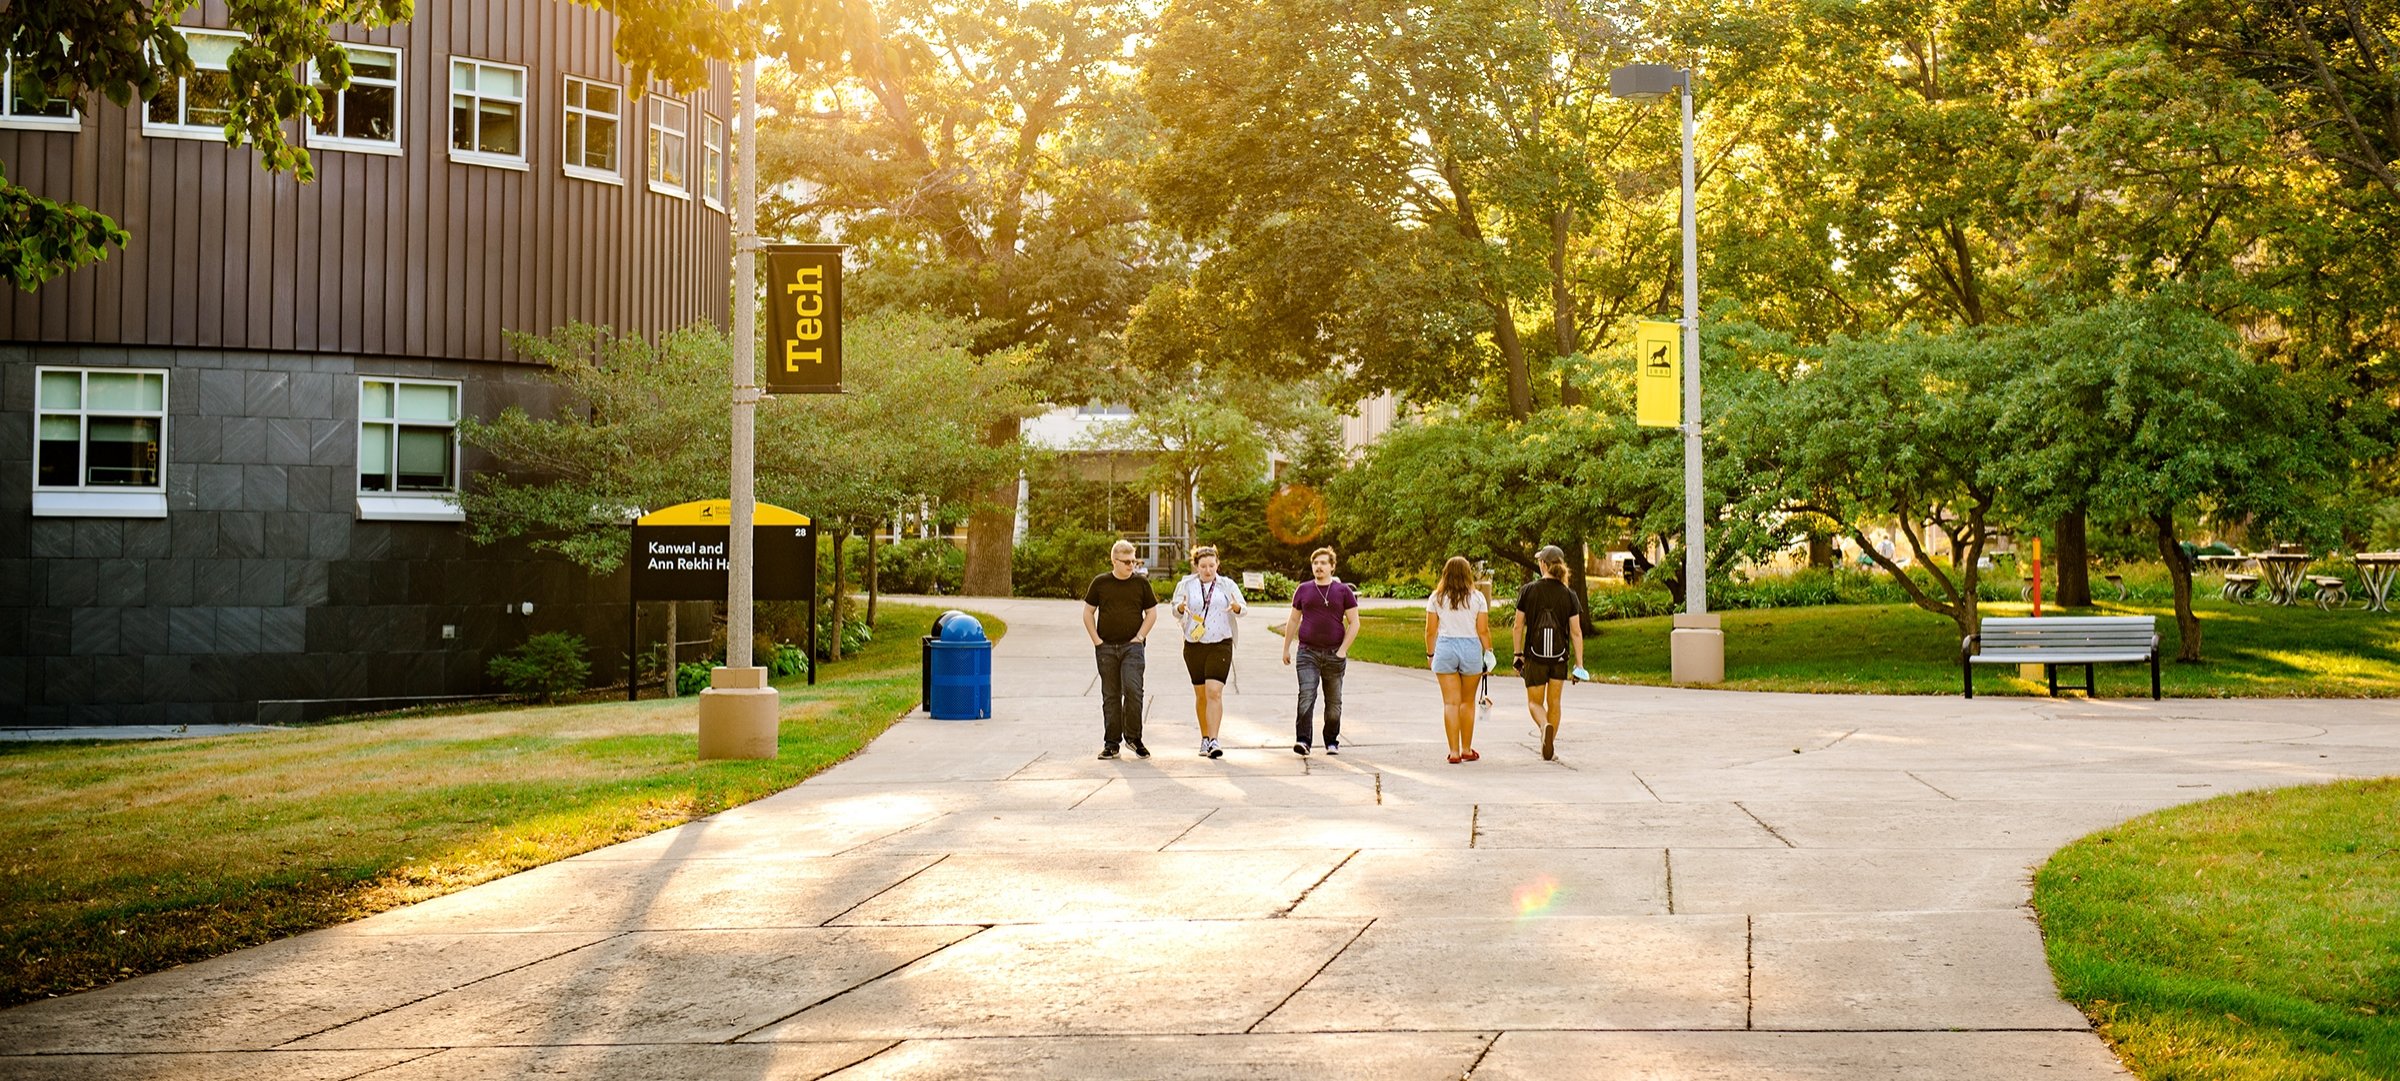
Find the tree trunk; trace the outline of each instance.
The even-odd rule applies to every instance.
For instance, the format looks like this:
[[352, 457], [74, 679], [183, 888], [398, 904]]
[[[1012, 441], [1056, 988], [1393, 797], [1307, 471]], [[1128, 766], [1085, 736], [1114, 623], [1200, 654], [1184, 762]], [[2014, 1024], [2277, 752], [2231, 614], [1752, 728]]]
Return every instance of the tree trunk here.
[[2082, 508], [2078, 508], [2057, 519], [2054, 557], [2057, 606], [2063, 607], [2089, 607], [2092, 603], [2089, 575], [2089, 554], [2087, 531], [2088, 513]]
[[877, 610], [879, 598], [879, 569], [876, 558], [876, 543], [879, 529], [871, 527], [866, 536], [866, 567], [868, 598], [865, 621], [872, 627], [877, 621]]
[[680, 602], [668, 601], [667, 606], [664, 697], [678, 697], [679, 685], [677, 668], [678, 654], [678, 615]]
[[844, 625], [844, 606], [847, 594], [845, 570], [844, 547], [850, 531], [846, 526], [835, 531], [832, 548], [833, 564], [833, 577], [831, 605], [832, 621], [832, 631], [827, 660], [838, 661], [842, 658], [842, 632]]
[[[968, 522], [967, 555], [961, 592], [967, 595], [1008, 596], [1012, 593], [1014, 533], [1017, 499], [1016, 477], [1007, 477], [971, 514]], [[1001, 447], [1015, 442], [1021, 434], [1021, 419], [1012, 417], [994, 424], [985, 434], [986, 446]]]
[[1563, 546], [1570, 570], [1569, 583], [1584, 611], [1584, 629], [1587, 635], [1595, 633], [1597, 626], [1590, 613], [1588, 571], [1588, 540], [1578, 534]]
[[1521, 421], [1530, 417], [1532, 410], [1529, 370], [1523, 344], [1515, 326], [1513, 312], [1505, 301], [1493, 301], [1486, 304], [1494, 320], [1494, 334], [1506, 364], [1506, 377], [1511, 419]]
[[[1553, 351], [1557, 360], [1561, 408], [1573, 408], [1583, 403], [1583, 396], [1574, 384], [1566, 360], [1580, 350], [1580, 334], [1567, 266], [1567, 247], [1574, 223], [1573, 207], [1562, 207], [1553, 212], [1550, 260], [1552, 292], [1554, 342]], [[1579, 540], [1577, 546], [1579, 551], [1583, 543]]]
[[2197, 662], [2201, 660], [2202, 630], [2193, 608], [2191, 568], [2179, 544], [2172, 512], [2164, 515], [2152, 515], [2158, 548], [2168, 568], [2172, 586], [2180, 646], [2176, 659], [2180, 662]]
[[1831, 534], [1813, 529], [1807, 533], [1808, 553], [1808, 568], [1813, 569], [1829, 570], [1833, 568], [1835, 560]]

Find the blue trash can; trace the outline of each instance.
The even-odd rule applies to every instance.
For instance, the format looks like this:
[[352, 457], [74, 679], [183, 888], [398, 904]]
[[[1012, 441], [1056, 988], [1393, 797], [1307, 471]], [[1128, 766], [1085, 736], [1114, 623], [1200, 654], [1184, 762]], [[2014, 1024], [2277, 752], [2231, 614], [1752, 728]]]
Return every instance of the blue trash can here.
[[947, 612], [936, 623], [937, 635], [924, 643], [926, 658], [926, 705], [931, 718], [949, 720], [990, 718], [991, 713], [991, 644], [979, 621], [960, 612]]

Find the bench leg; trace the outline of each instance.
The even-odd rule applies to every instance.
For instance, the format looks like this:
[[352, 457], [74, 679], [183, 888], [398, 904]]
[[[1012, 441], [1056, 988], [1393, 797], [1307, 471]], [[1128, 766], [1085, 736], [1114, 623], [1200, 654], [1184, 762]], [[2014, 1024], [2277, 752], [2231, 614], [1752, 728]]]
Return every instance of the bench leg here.
[[2160, 677], [2160, 657], [2155, 650], [2150, 660], [2152, 680], [2153, 699], [2156, 701], [2161, 699]]
[[1966, 699], [1973, 699], [1973, 665], [1962, 661], [1962, 665], [1964, 685], [1964, 695]]
[[2091, 664], [2086, 664], [2086, 683], [2085, 692], [2087, 699], [2096, 697], [2096, 685], [2095, 666]]
[[2055, 665], [2045, 664], [2044, 667], [2047, 678], [2049, 695], [2055, 699], [2058, 695], [2057, 675]]

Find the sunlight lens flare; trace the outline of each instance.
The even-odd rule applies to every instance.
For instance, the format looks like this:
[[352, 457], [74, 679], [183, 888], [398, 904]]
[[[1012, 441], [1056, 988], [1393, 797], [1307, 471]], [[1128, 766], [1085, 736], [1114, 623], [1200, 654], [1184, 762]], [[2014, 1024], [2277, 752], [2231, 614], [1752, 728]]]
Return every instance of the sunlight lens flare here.
[[1519, 885], [1514, 892], [1514, 900], [1518, 918], [1525, 919], [1544, 914], [1553, 904], [1560, 890], [1557, 880], [1547, 875], [1543, 875], [1528, 883]]

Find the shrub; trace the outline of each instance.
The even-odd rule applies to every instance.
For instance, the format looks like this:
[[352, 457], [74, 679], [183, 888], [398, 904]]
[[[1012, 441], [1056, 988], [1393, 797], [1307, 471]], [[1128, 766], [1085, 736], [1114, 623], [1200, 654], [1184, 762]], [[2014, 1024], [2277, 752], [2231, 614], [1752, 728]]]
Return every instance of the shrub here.
[[[844, 621], [839, 631], [841, 656], [850, 656], [872, 639], [872, 629], [863, 619], [853, 618]], [[817, 645], [818, 659], [831, 659], [836, 632], [833, 622], [833, 616], [829, 606], [819, 614]]]
[[880, 548], [876, 557], [879, 589], [888, 592], [918, 594], [957, 594], [963, 582], [964, 552], [945, 538], [928, 538], [902, 541]]
[[1361, 597], [1422, 600], [1431, 596], [1432, 589], [1428, 584], [1404, 579], [1372, 582], [1357, 587]]
[[769, 655], [769, 669], [771, 678], [781, 678], [804, 675], [808, 672], [810, 662], [802, 648], [796, 645], [777, 643]]
[[676, 691], [679, 696], [689, 696], [698, 694], [711, 686], [714, 665], [709, 662], [696, 661], [679, 664], [676, 674]]
[[584, 688], [589, 675], [589, 662], [585, 659], [586, 643], [581, 636], [566, 632], [549, 632], [529, 637], [516, 648], [488, 659], [486, 671], [513, 694], [539, 697], [546, 703]]
[[1297, 589], [1297, 583], [1292, 579], [1282, 574], [1270, 571], [1264, 575], [1264, 585], [1254, 600], [1289, 602]]
[[1013, 579], [1015, 595], [1029, 597], [1080, 598], [1093, 577], [1109, 570], [1109, 551], [1117, 538], [1113, 534], [1066, 526], [1048, 534], [1031, 536], [1014, 550]]

